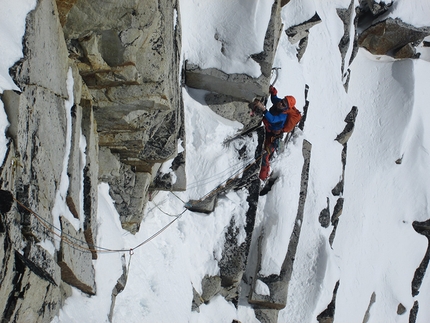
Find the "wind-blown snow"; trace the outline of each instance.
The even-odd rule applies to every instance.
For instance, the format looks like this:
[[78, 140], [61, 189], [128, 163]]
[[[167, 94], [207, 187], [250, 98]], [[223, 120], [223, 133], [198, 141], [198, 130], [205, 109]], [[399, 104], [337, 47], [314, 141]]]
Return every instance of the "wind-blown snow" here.
[[[423, 259], [428, 240], [413, 230], [411, 222], [427, 220], [429, 215], [430, 147], [428, 97], [430, 67], [428, 50], [421, 47], [423, 59], [398, 61], [373, 56], [361, 49], [350, 67], [351, 75], [348, 93], [344, 89], [338, 44], [343, 34], [343, 25], [336, 13], [336, 8], [348, 8], [350, 0], [323, 1], [304, 0], [291, 2], [283, 8], [284, 28], [303, 22], [318, 13], [323, 22], [311, 28], [307, 50], [300, 63], [296, 59], [297, 44], [290, 44], [283, 32], [273, 66], [282, 67], [276, 86], [281, 95], [294, 94], [299, 109], [305, 104], [304, 87], [309, 84], [309, 108], [304, 131], [298, 131], [283, 153], [273, 163], [273, 172], [279, 177], [271, 192], [259, 200], [254, 240], [264, 229], [262, 274], [278, 274], [287, 249], [297, 210], [303, 159], [301, 151], [303, 138], [312, 143], [309, 186], [300, 238], [289, 288], [287, 307], [279, 313], [279, 322], [316, 322], [316, 316], [330, 304], [335, 283], [340, 281], [336, 302], [335, 322], [362, 322], [373, 291], [377, 298], [370, 310], [369, 322], [408, 322], [408, 313], [416, 300], [420, 302], [417, 323], [429, 322], [430, 274], [426, 273], [418, 296], [412, 297], [411, 283], [415, 270]], [[219, 296], [200, 306], [200, 312], [191, 312], [192, 286], [201, 293], [201, 279], [206, 275], [217, 275], [226, 228], [232, 214], [241, 229], [240, 239], [244, 239], [244, 215], [247, 209], [245, 189], [220, 197], [216, 211], [208, 215], [186, 212], [159, 236], [134, 251], [133, 257], [125, 252], [126, 263], [130, 262], [129, 278], [125, 289], [117, 298], [112, 322], [230, 322], [234, 319], [244, 322], [257, 322], [251, 307], [242, 299], [237, 309]], [[134, 236], [122, 229], [106, 183], [99, 186], [99, 230], [97, 245], [118, 250], [133, 248], [172, 221], [184, 211], [184, 202], [201, 197], [242, 168], [245, 162], [237, 160], [235, 150], [245, 144], [254, 149], [256, 138], [227, 147], [223, 145], [224, 138], [236, 132], [242, 125], [220, 118], [203, 103], [204, 92], [185, 88], [183, 92], [185, 106], [187, 191], [178, 193], [160, 192], [147, 205], [141, 230]], [[183, 58], [203, 68], [218, 68], [227, 73], [245, 73], [258, 77], [261, 69], [249, 56], [261, 51], [273, 1], [216, 1], [180, 0], [180, 12], [183, 35]], [[121, 253], [101, 254], [94, 264], [96, 271], [97, 295], [90, 298], [73, 289], [73, 294], [53, 322], [106, 322], [113, 288], [122, 272]], [[6, 70], [20, 57], [25, 13], [34, 6], [34, 1], [22, 1], [22, 7], [9, 0], [2, 8], [0, 23], [0, 47], [4, 57], [0, 66], [0, 90], [15, 88]], [[341, 155], [343, 147], [333, 139], [345, 128], [344, 118], [353, 106], [359, 107], [355, 130], [348, 142], [344, 194], [345, 202], [332, 248], [327, 241], [333, 227], [323, 228], [318, 221], [319, 214], [328, 204], [331, 213], [337, 200], [330, 192], [342, 177]], [[397, 0], [389, 16], [417, 26], [430, 26], [430, 3], [418, 0]], [[399, 302], [407, 308], [407, 314], [395, 314]], [[2, 134], [7, 126], [6, 116], [0, 116]], [[269, 293], [264, 285], [259, 282], [260, 293]], [[5, 150], [5, 139], [0, 140], [0, 149]], [[13, 21], [10, 12], [18, 12]]]

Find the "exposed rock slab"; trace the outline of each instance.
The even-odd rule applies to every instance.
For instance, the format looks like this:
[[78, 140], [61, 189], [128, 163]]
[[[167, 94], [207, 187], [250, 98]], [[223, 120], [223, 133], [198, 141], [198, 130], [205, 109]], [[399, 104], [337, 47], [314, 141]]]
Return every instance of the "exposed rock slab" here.
[[24, 254], [16, 253], [16, 254], [35, 274], [53, 284], [59, 286], [61, 281], [61, 273], [60, 269], [55, 260], [45, 249], [37, 245], [33, 244], [29, 244], [24, 250]]
[[300, 61], [305, 52], [308, 42], [309, 29], [322, 21], [319, 16], [316, 12], [313, 17], [306, 21], [300, 24], [290, 27], [285, 31], [288, 37], [289, 41], [293, 44], [299, 42], [299, 48], [297, 53], [297, 57], [299, 61]]
[[88, 246], [84, 246], [77, 248], [74, 244], [75, 241], [86, 241], [83, 232], [77, 232], [73, 227], [68, 220], [61, 216], [62, 239], [59, 253], [58, 254], [58, 263], [61, 268], [61, 275], [62, 279], [69, 284], [78, 288], [88, 294], [93, 295], [96, 293], [95, 276], [95, 271], [92, 262], [92, 256], [90, 251], [82, 248], [88, 248]]
[[[117, 185], [114, 184], [111, 188], [110, 194], [116, 202], [116, 206], [119, 213], [122, 227], [134, 234], [138, 231], [144, 214], [143, 209], [147, 200], [146, 192], [147, 192], [152, 179], [148, 173], [135, 173], [129, 170], [128, 173], [124, 172], [124, 176], [123, 178], [125, 186]], [[124, 191], [120, 189], [124, 187]]]
[[308, 20], [302, 23], [288, 28], [285, 32], [288, 37], [289, 41], [293, 44], [297, 43], [297, 42], [306, 37], [309, 35], [309, 29], [317, 24], [321, 22], [321, 18], [319, 17], [318, 13], [315, 13], [313, 17], [312, 17]]
[[[99, 169], [98, 156], [98, 139], [96, 131], [96, 124], [94, 118], [93, 110], [88, 100], [82, 100], [82, 128], [81, 126], [82, 133], [86, 140], [85, 159], [85, 163], [83, 171], [83, 200], [84, 232], [85, 238], [89, 246], [94, 246], [96, 242], [97, 230], [98, 225], [97, 221], [98, 187], [98, 173]], [[92, 255], [93, 259], [97, 259], [97, 254], [93, 250]]]
[[389, 18], [376, 24], [363, 31], [359, 37], [358, 42], [359, 46], [364, 48], [374, 55], [388, 55], [393, 56], [395, 53], [408, 44], [420, 43], [426, 36], [430, 35], [430, 28], [426, 27], [418, 28], [405, 23], [400, 18], [392, 19], [394, 18]]
[[[52, 216], [50, 212], [54, 204], [57, 189], [60, 182], [65, 151], [66, 133], [66, 118], [63, 98], [49, 90], [38, 86], [23, 86], [23, 92], [19, 95], [11, 91], [5, 93], [5, 105], [7, 113], [11, 115], [16, 129], [16, 137], [12, 137], [16, 144], [15, 156], [19, 167], [15, 168], [14, 174], [18, 180], [18, 199], [47, 221], [52, 223]], [[32, 235], [38, 240], [45, 240], [45, 229], [39, 222], [26, 211], [22, 210], [22, 223], [26, 226], [26, 234]], [[47, 105], [54, 108], [47, 109]]]
[[264, 85], [263, 85], [259, 79], [253, 78], [245, 74], [228, 74], [214, 68], [206, 69], [202, 69], [196, 65], [187, 62], [186, 67], [186, 83], [188, 87], [202, 89], [212, 92], [220, 93], [234, 98], [238, 100], [251, 102], [256, 97], [261, 97], [266, 95], [268, 84], [267, 80]]
[[57, 12], [55, 1], [51, 0], [39, 0], [35, 9], [27, 15], [24, 48], [24, 58], [13, 68], [15, 71], [14, 79], [20, 87], [24, 84], [36, 85], [45, 88], [62, 97], [67, 99], [67, 90], [65, 82], [60, 82], [57, 80], [66, 80], [69, 66], [67, 49], [58, 17], [55, 13]]
[[332, 299], [325, 310], [318, 315], [316, 319], [320, 323], [333, 323], [334, 321], [335, 309], [337, 292], [341, 281], [337, 281], [334, 288], [333, 293]]

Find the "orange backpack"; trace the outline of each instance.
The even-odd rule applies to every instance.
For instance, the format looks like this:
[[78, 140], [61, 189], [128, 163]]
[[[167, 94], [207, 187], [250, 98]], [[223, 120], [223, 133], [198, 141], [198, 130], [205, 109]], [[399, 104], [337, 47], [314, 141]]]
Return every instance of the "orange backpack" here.
[[287, 119], [285, 123], [282, 131], [285, 132], [291, 132], [300, 121], [302, 117], [301, 112], [298, 110], [294, 107], [294, 106], [290, 108], [285, 112], [283, 113], [287, 114]]

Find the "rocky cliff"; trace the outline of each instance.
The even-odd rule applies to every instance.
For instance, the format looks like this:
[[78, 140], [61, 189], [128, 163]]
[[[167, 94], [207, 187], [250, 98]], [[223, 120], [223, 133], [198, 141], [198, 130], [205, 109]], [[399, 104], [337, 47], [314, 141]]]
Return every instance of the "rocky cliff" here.
[[[1, 169], [2, 209], [0, 238], [2, 243], [0, 281], [2, 322], [49, 322], [58, 312], [65, 299], [71, 294], [71, 285], [90, 295], [97, 293], [92, 259], [97, 259], [95, 244], [97, 233], [97, 187], [100, 181], [111, 183], [111, 194], [116, 203], [123, 227], [133, 233], [139, 229], [149, 190], [158, 189], [155, 179], [159, 168], [164, 161], [175, 158], [177, 177], [184, 179], [183, 153], [178, 154], [178, 145], [184, 145], [183, 112], [180, 78], [180, 15], [176, 1], [124, 1], [120, 3], [100, 1], [61, 1], [41, 0], [28, 15], [23, 43], [24, 57], [10, 69], [10, 73], [21, 92], [5, 91], [1, 96], [10, 124], [8, 130], [9, 142], [7, 155]], [[185, 181], [174, 182], [165, 178], [167, 188], [184, 189]], [[66, 209], [60, 207], [62, 201], [67, 205]]]
[[[252, 121], [247, 115], [247, 102], [266, 94], [278, 40], [282, 32], [281, 7], [289, 1], [274, 1], [263, 50], [251, 57], [261, 65], [261, 76], [256, 79], [244, 74], [227, 74], [217, 69], [201, 69], [195, 62], [181, 62], [181, 22], [178, 1], [161, 0], [108, 2], [100, 0], [39, 0], [27, 18], [23, 45], [24, 57], [9, 70], [20, 91], [6, 91], [1, 96], [10, 124], [7, 135], [10, 139], [5, 160], [0, 169], [0, 233], [2, 266], [0, 272], [0, 306], [3, 322], [50, 322], [70, 295], [72, 285], [90, 296], [98, 293], [92, 260], [97, 258], [97, 191], [99, 182], [108, 182], [123, 228], [133, 233], [138, 232], [144, 213], [144, 206], [153, 190], [186, 190], [184, 116], [181, 89], [182, 85], [207, 90], [206, 103], [221, 116], [252, 126]], [[427, 28], [414, 28], [394, 19], [376, 20], [390, 8], [365, 0], [355, 9], [352, 0], [350, 8], [337, 11], [347, 31], [353, 23], [355, 27], [355, 51], [360, 45], [376, 55], [391, 55], [397, 58], [416, 57], [414, 45], [430, 33]], [[219, 294], [236, 304], [244, 271], [247, 265], [259, 191], [258, 168], [257, 164], [240, 179], [219, 190], [220, 194], [230, 189], [247, 187], [249, 192], [245, 242], [237, 246], [236, 225], [233, 220], [227, 231], [225, 249], [220, 262], [220, 276], [204, 277], [202, 296], [195, 291], [193, 309], [198, 310], [200, 304]], [[266, 297], [255, 291], [256, 279], [251, 285], [250, 297], [262, 322], [275, 322], [278, 310], [285, 307], [289, 280], [300, 230], [297, 226], [286, 256], [282, 273], [275, 277], [263, 277], [255, 267], [255, 277], [269, 285], [272, 297]], [[293, 44], [299, 42], [297, 56], [299, 61], [306, 49], [307, 37], [312, 28], [320, 19], [317, 13], [313, 18], [285, 31]], [[304, 142], [301, 199], [305, 203], [311, 143]], [[342, 163], [346, 164], [346, 143], [353, 131], [356, 111], [353, 107], [344, 131], [336, 140], [345, 147]], [[344, 62], [341, 73], [347, 91], [349, 64]], [[172, 159], [171, 173], [160, 173], [161, 164]], [[348, 51], [348, 32], [338, 46], [341, 53]], [[330, 220], [337, 225], [341, 212], [343, 199], [339, 198], [338, 211]], [[320, 218], [321, 225], [328, 224], [331, 217], [322, 211]], [[352, 21], [353, 9], [357, 12], [356, 20]], [[259, 131], [260, 148], [264, 134]], [[341, 190], [344, 177], [336, 187]], [[296, 215], [299, 223], [303, 210]]]

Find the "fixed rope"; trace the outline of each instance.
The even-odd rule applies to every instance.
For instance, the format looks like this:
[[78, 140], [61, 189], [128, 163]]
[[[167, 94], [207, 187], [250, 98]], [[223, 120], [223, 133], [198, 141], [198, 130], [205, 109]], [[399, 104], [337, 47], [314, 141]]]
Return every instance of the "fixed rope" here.
[[[81, 251], [86, 252], [112, 253], [116, 253], [129, 252], [131, 256], [136, 249], [151, 241], [152, 240], [164, 231], [182, 216], [183, 213], [185, 213], [186, 209], [166, 225], [147, 239], [140, 243], [136, 246], [132, 248], [126, 249], [114, 249], [101, 247], [96, 245], [88, 244], [86, 241], [75, 238], [63, 232], [53, 224], [45, 220], [35, 212], [26, 206], [14, 197], [13, 198], [17, 204], [33, 215], [39, 222], [44, 227], [55, 236], [56, 236], [63, 242], [67, 244], [73, 248]], [[61, 234], [57, 233], [61, 231]], [[58, 232], [54, 231], [57, 230]]]
[[[175, 218], [151, 236], [134, 247], [127, 249], [114, 249], [98, 246], [94, 244], [90, 244], [86, 241], [74, 237], [64, 232], [59, 228], [58, 228], [52, 223], [44, 219], [39, 215], [14, 197], [13, 198], [17, 204], [34, 216], [43, 227], [49, 232], [71, 247], [81, 251], [95, 253], [93, 252], [106, 253], [116, 253], [129, 252], [131, 257], [134, 252], [134, 250], [144, 245], [152, 240], [162, 233], [182, 216], [188, 209], [189, 203], [182, 200], [178, 195], [171, 191], [170, 192], [184, 204], [184, 210], [175, 216], [164, 211], [155, 203], [154, 204], [157, 209], [164, 214]], [[224, 189], [229, 184], [262, 159], [264, 153], [263, 153], [251, 163], [239, 169], [230, 177], [214, 189], [210, 191], [195, 202], [202, 201], [208, 197]]]

